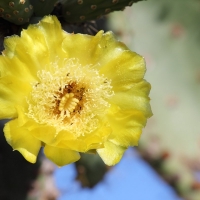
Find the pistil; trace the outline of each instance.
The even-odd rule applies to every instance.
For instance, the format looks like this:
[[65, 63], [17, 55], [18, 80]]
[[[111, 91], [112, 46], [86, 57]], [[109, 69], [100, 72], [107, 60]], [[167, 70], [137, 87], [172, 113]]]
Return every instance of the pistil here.
[[77, 103], [78, 105], [79, 100], [76, 98], [74, 98], [74, 94], [72, 93], [66, 93], [61, 99], [58, 110], [62, 112], [60, 113], [64, 113], [65, 116], [69, 118], [72, 111], [73, 112], [75, 110]]

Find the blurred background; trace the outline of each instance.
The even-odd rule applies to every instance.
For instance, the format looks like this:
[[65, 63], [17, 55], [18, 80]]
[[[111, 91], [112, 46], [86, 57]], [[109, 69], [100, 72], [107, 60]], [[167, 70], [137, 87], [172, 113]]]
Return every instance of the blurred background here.
[[[42, 152], [37, 164], [33, 165], [26, 162], [18, 152], [13, 152], [11, 148], [6, 142], [2, 132], [0, 139], [0, 200], [83, 200], [87, 199], [102, 200], [119, 200], [123, 199], [152, 200], [200, 200], [200, 76], [200, 0], [149, 0], [136, 3], [121, 12], [115, 12], [100, 20], [95, 28], [113, 31], [118, 39], [124, 42], [129, 48], [145, 57], [147, 66], [147, 70], [145, 78], [153, 86], [150, 95], [152, 108], [154, 115], [148, 122], [142, 135], [139, 146], [128, 150], [120, 163], [113, 167], [106, 167], [97, 155], [83, 155], [79, 162], [60, 168], [58, 168], [43, 156]], [[2, 130], [4, 122], [1, 122]]]

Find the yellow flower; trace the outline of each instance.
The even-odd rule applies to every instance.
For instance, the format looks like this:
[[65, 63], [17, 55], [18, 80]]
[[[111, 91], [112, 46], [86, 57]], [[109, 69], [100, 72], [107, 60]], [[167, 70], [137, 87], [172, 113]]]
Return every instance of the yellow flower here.
[[143, 58], [137, 54], [131, 51], [122, 43], [117, 41], [111, 32], [104, 33], [101, 31], [94, 36], [78, 34], [69, 34], [62, 30], [59, 22], [55, 16], [47, 16], [42, 19], [38, 25], [30, 25], [27, 30], [23, 30], [20, 37], [14, 36], [6, 38], [4, 42], [5, 49], [0, 57], [0, 119], [11, 119], [5, 126], [4, 131], [7, 142], [12, 146], [14, 150], [18, 150], [29, 162], [35, 163], [41, 146], [44, 146], [44, 152], [47, 157], [59, 166], [74, 162], [80, 158], [79, 152], [97, 152], [107, 165], [114, 165], [120, 160], [125, 150], [130, 146], [137, 145], [143, 127], [145, 126], [147, 118], [151, 116], [151, 112], [148, 95], [150, 90], [150, 85], [143, 79], [145, 71], [145, 64]]

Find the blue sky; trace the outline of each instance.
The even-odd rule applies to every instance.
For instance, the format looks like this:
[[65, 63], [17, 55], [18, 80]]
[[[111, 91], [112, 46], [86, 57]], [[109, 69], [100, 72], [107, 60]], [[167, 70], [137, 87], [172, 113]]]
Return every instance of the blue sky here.
[[103, 180], [92, 189], [85, 188], [83, 189], [78, 182], [74, 180], [76, 175], [75, 168], [73, 164], [60, 168], [55, 171], [55, 177], [57, 186], [61, 193], [61, 194], [58, 200], [86, 200], [90, 199], [95, 200], [120, 200], [124, 199], [129, 200], [129, 199], [138, 200], [181, 200], [174, 192], [154, 171], [145, 161], [141, 159], [135, 151], [129, 149], [125, 154], [123, 158], [120, 163], [110, 170], [105, 176]]

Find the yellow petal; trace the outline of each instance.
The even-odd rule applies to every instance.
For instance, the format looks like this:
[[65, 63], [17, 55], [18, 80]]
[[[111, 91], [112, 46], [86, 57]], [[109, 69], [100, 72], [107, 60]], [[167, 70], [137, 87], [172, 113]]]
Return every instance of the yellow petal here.
[[[67, 33], [63, 31], [60, 23], [56, 16], [46, 16], [38, 23], [40, 24], [36, 25], [38, 28], [39, 26], [45, 36], [45, 38], [50, 38], [50, 39], [46, 41], [49, 48], [52, 48], [54, 44], [59, 43], [61, 43], [66, 34]], [[57, 49], [55, 45], [55, 48], [53, 49], [51, 49], [51, 51], [56, 51], [54, 50], [60, 49], [60, 45]], [[55, 53], [57, 52], [53, 52]]]
[[[90, 48], [91, 40], [91, 36], [87, 35], [77, 34], [70, 34], [66, 33], [67, 35], [63, 41], [62, 46], [63, 51], [68, 55], [68, 58], [78, 58], [78, 59], [83, 66], [93, 64], [92, 59], [92, 55], [91, 51], [94, 50]], [[88, 53], [83, 53], [83, 52], [87, 52]]]
[[[137, 83], [132, 83], [130, 88], [126, 88], [126, 85], [122, 85], [121, 86], [121, 90], [119, 90], [115, 91], [115, 95], [109, 100], [110, 103], [118, 106], [122, 109], [125, 110], [129, 110], [131, 109], [141, 111], [143, 112], [144, 116], [149, 117], [153, 116], [152, 115], [152, 113], [150, 105], [150, 100], [148, 96], [149, 94], [150, 88], [150, 84], [143, 80]], [[122, 88], [123, 86], [125, 87], [123, 88]]]
[[47, 158], [48, 158], [52, 161], [57, 165], [61, 167], [62, 166], [69, 164], [76, 161], [80, 159], [80, 154], [78, 152], [66, 149], [59, 148], [50, 146], [49, 145], [45, 145], [44, 150], [44, 152]]
[[9, 101], [12, 101], [14, 104], [25, 105], [26, 103], [25, 95], [29, 95], [28, 94], [31, 90], [31, 86], [29, 82], [22, 79], [22, 80], [15, 76], [11, 75], [9, 75], [2, 77], [0, 80], [0, 98], [2, 98]]
[[[18, 114], [18, 124], [19, 126], [23, 126], [29, 133], [30, 134], [34, 137], [46, 144], [50, 144], [52, 145], [57, 143], [56, 132], [56, 130], [54, 126], [50, 126], [45, 124], [40, 124], [36, 122], [32, 119], [31, 119], [26, 115], [24, 110], [23, 107], [17, 106], [16, 106]], [[65, 133], [66, 135], [66, 132]]]
[[27, 130], [22, 127], [19, 127], [18, 124], [18, 120], [16, 119], [14, 120], [12, 120], [5, 125], [4, 130], [5, 135], [7, 142], [11, 145], [14, 150], [18, 150], [24, 157], [26, 160], [32, 163], [35, 163], [37, 158], [37, 156], [41, 146], [41, 142], [32, 136]]
[[142, 131], [142, 129], [145, 125], [147, 120], [145, 116], [141, 111], [133, 110], [122, 110], [119, 108], [112, 106], [107, 116], [110, 124], [112, 128], [112, 132], [109, 138], [114, 143], [118, 145], [126, 147], [130, 146], [134, 146], [137, 145]]
[[37, 124], [37, 123], [33, 121], [29, 121], [25, 126], [27, 127], [31, 135], [32, 135], [39, 140], [40, 140], [45, 143], [48, 144], [50, 144], [54, 142], [54, 138], [56, 137], [56, 131], [54, 127], [52, 126]]
[[39, 124], [29, 119], [24, 125], [29, 131], [33, 136], [39, 140], [40, 140], [46, 144], [60, 148], [65, 148], [81, 152], [86, 152], [91, 149], [99, 148], [103, 146], [103, 142], [106, 141], [106, 140], [111, 132], [111, 128], [106, 126], [102, 126], [101, 128], [97, 129], [93, 132], [90, 134], [82, 136], [77, 137], [71, 133], [66, 130], [63, 130], [57, 133], [55, 128], [52, 126]]
[[[144, 59], [139, 55], [129, 50], [125, 50], [119, 46], [116, 51], [116, 55], [112, 55], [115, 53], [111, 51], [109, 52], [110, 56], [110, 60], [108, 56], [109, 55], [104, 55], [102, 59], [107, 59], [105, 58], [104, 57], [108, 57], [107, 62], [103, 60], [105, 63], [100, 70], [101, 73], [106, 75], [106, 77], [112, 80], [112, 84], [114, 88], [114, 90], [121, 90], [121, 88], [131, 88], [133, 84], [138, 82], [142, 80], [146, 71]], [[102, 60], [99, 61], [102, 62]]]
[[[68, 55], [62, 51], [62, 48], [60, 48], [62, 41], [66, 35], [62, 29], [59, 20], [54, 16], [45, 16], [39, 23], [34, 25], [30, 25], [27, 30], [23, 30], [20, 37], [16, 36], [7, 37], [4, 42], [5, 50], [3, 51], [3, 55], [16, 60], [12, 62], [12, 65], [15, 65], [16, 61], [23, 61], [22, 66], [22, 70], [25, 66], [31, 73], [31, 74], [37, 78], [37, 71], [40, 70], [42, 65], [44, 70], [44, 68], [49, 69], [49, 64], [59, 60], [57, 59], [59, 54], [59, 59], [64, 58]], [[15, 69], [16, 71], [19, 69]], [[26, 63], [26, 65], [23, 64]]]
[[15, 50], [17, 46], [18, 42], [20, 42], [20, 37], [16, 35], [11, 36], [13, 37], [6, 37], [4, 40], [4, 44], [5, 50], [3, 51], [3, 55], [10, 57], [8, 58], [13, 58], [13, 57], [15, 54]]
[[108, 141], [104, 143], [104, 148], [98, 149], [97, 148], [97, 152], [104, 162], [106, 164], [110, 166], [117, 164], [121, 159], [126, 149], [126, 148], [116, 145], [113, 143], [109, 141]]
[[[62, 46], [63, 50], [67, 53], [69, 58], [78, 58], [81, 64], [83, 65], [94, 64], [96, 68], [100, 68], [104, 66], [105, 64], [118, 57], [118, 55], [122, 53], [126, 48], [127, 51], [127, 47], [121, 43], [117, 41], [116, 40], [111, 32], [104, 33], [103, 31], [100, 31], [94, 36], [79, 34], [68, 34], [63, 41]], [[82, 53], [87, 51], [87, 54]]]
[[21, 105], [26, 107], [26, 101], [25, 96], [29, 93], [31, 89], [30, 84], [30, 80], [32, 79], [29, 72], [23, 66], [25, 65], [20, 62], [17, 62], [14, 58], [12, 63], [9, 58], [7, 58], [0, 56], [0, 67], [1, 65], [0, 72], [0, 119], [7, 118], [12, 118], [17, 117], [17, 114], [16, 105]]
[[17, 112], [13, 104], [13, 103], [10, 102], [2, 99], [0, 97], [0, 120], [3, 119], [9, 119], [17, 117]]
[[[22, 81], [29, 81], [35, 80], [34, 76], [33, 75], [33, 71], [35, 72], [33, 65], [32, 67], [32, 62], [29, 58], [28, 60], [28, 64], [23, 61], [25, 60], [20, 60], [20, 56], [15, 55], [16, 53], [17, 52], [12, 52], [15, 56], [11, 58], [8, 56], [4, 54], [2, 55], [0, 55], [0, 67], [1, 65], [0, 72], [0, 77], [2, 78], [8, 75], [12, 75], [17, 77], [18, 79], [22, 79]], [[25, 58], [26, 60], [27, 56], [24, 52], [23, 48], [21, 53]], [[6, 40], [10, 41], [11, 44], [12, 42], [12, 37], [10, 37]]]
[[27, 105], [25, 95], [26, 95], [30, 92], [31, 88], [29, 82], [27, 82], [22, 79], [22, 80], [15, 76], [11, 75], [7, 75], [1, 78], [0, 79], [0, 119], [7, 118], [12, 118], [17, 117], [18, 114], [17, 113], [16, 106], [19, 105], [24, 106], [22, 107], [27, 108]]
[[63, 148], [67, 148], [80, 152], [87, 152], [88, 150], [95, 149], [103, 147], [103, 143], [106, 141], [112, 130], [111, 128], [103, 124], [101, 126], [91, 133], [83, 136], [80, 136], [74, 139], [70, 138], [64, 131], [58, 134], [57, 139], [59, 141], [61, 141], [55, 146]]

